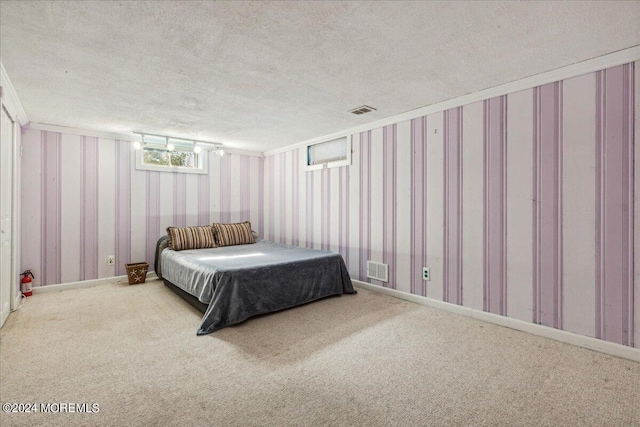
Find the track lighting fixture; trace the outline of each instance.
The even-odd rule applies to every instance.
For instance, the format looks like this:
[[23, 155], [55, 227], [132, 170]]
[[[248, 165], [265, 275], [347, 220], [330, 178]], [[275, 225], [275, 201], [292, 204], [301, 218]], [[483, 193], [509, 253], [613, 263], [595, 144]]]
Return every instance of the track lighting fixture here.
[[[223, 149], [221, 144], [203, 141], [191, 140], [170, 136], [138, 132], [133, 132], [136, 134], [141, 136], [141, 141], [133, 141], [133, 146], [137, 151], [146, 146], [159, 149], [163, 148], [168, 151], [181, 150], [192, 150], [194, 153], [199, 154], [204, 150], [214, 151], [217, 155], [221, 157], [225, 155], [225, 151]], [[151, 137], [147, 140], [145, 138], [147, 137]]]

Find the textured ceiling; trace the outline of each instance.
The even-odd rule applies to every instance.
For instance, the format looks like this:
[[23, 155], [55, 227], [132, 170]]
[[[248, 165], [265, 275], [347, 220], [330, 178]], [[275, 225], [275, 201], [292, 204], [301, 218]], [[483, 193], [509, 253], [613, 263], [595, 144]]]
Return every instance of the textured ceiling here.
[[[0, 1], [0, 57], [32, 122], [124, 133], [138, 130], [220, 142], [237, 149], [265, 151], [317, 137], [640, 44], [640, 2], [304, 2], [106, 2]], [[359, 117], [347, 112], [363, 104], [374, 106], [377, 111]]]

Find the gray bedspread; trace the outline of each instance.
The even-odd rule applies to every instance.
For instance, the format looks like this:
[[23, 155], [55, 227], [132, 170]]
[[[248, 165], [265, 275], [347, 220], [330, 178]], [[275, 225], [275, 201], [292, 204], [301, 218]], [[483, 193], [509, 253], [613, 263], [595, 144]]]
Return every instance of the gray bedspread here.
[[252, 316], [281, 310], [333, 295], [355, 292], [342, 257], [336, 253], [284, 245], [265, 240], [259, 240], [255, 244], [206, 249], [175, 251], [168, 249], [161, 250], [156, 261], [162, 277], [209, 305], [197, 334], [203, 335], [243, 321]]

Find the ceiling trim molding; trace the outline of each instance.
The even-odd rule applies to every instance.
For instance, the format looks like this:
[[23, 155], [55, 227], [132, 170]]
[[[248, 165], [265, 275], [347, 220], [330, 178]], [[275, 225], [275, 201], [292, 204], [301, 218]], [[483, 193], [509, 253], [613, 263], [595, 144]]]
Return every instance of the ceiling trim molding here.
[[515, 81], [482, 90], [438, 103], [423, 107], [386, 118], [333, 133], [299, 142], [276, 149], [263, 152], [265, 156], [270, 156], [308, 145], [353, 134], [362, 132], [405, 121], [457, 107], [503, 95], [578, 76], [615, 66], [640, 60], [640, 45], [635, 46], [579, 62], [567, 66], [541, 73]]
[[7, 108], [10, 114], [15, 115], [14, 119], [22, 126], [26, 125], [28, 122], [28, 117], [17, 95], [14, 87], [2, 62], [0, 60], [0, 85], [2, 88], [2, 102]]
[[132, 135], [118, 133], [114, 133], [102, 131], [96, 131], [84, 129], [50, 124], [31, 122], [24, 128], [30, 130], [49, 131], [69, 134], [86, 136], [134, 142], [141, 140], [138, 135], [130, 134]]
[[[54, 132], [93, 137], [133, 142], [136, 141], [140, 141], [140, 136], [135, 134], [115, 133], [103, 131], [98, 131], [43, 123], [29, 122], [23, 129], [30, 130], [49, 131]], [[224, 149], [225, 153], [262, 157], [263, 153], [257, 151], [241, 150], [230, 148], [222, 143], [214, 143], [220, 145], [220, 147]], [[190, 138], [183, 138], [186, 140]]]

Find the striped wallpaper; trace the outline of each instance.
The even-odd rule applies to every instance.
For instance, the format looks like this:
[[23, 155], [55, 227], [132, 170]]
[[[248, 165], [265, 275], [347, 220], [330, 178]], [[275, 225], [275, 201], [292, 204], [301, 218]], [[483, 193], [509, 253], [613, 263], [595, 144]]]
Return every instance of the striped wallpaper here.
[[[35, 271], [35, 286], [78, 281], [125, 274], [124, 263], [145, 260], [152, 265], [155, 242], [168, 225], [200, 225], [215, 222], [252, 221], [254, 229], [270, 240], [341, 253], [353, 278], [439, 300], [640, 348], [640, 233], [634, 232], [640, 219], [635, 200], [640, 199], [640, 186], [634, 164], [640, 164], [640, 150], [633, 150], [638, 127], [640, 63], [636, 62], [557, 82], [352, 135], [352, 166], [304, 172], [305, 150], [297, 149], [263, 158], [231, 154], [221, 159], [211, 153], [209, 175], [176, 174], [135, 170], [133, 150], [128, 142], [29, 129], [23, 133], [22, 202], [22, 268]], [[389, 264], [389, 283], [366, 279], [366, 260]], [[422, 267], [431, 268], [431, 281], [422, 281]], [[107, 255], [116, 255], [116, 268], [107, 266]]]
[[[36, 130], [26, 130], [22, 136], [23, 157], [22, 178], [22, 269], [31, 269], [35, 274], [34, 286], [73, 282], [126, 274], [125, 263], [147, 261], [152, 269], [156, 242], [169, 226], [203, 225], [215, 222], [235, 222], [250, 220], [255, 230], [262, 234], [262, 203], [261, 174], [263, 158], [228, 153], [223, 159], [208, 151], [209, 175], [203, 175], [135, 170], [135, 155], [130, 142]], [[107, 265], [108, 255], [115, 255], [116, 267]]]
[[[266, 238], [277, 241], [339, 252], [344, 257], [353, 278], [460, 305], [630, 346], [640, 347], [640, 252], [633, 225], [639, 220], [634, 203], [640, 189], [634, 163], [634, 134], [637, 130], [639, 63], [631, 63], [352, 135], [352, 166], [304, 172], [304, 149], [297, 149], [267, 157], [264, 161]], [[366, 279], [367, 259], [389, 264], [389, 283]], [[431, 268], [431, 281], [422, 281], [422, 267]]]

